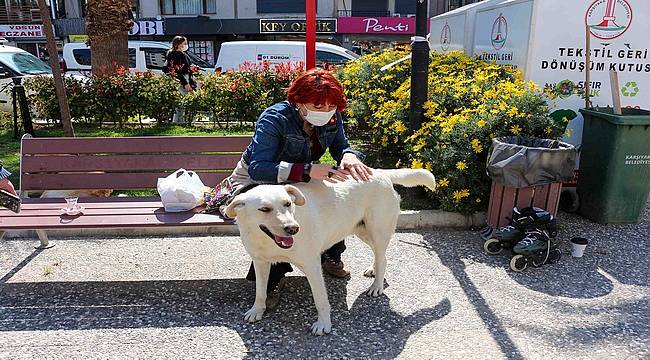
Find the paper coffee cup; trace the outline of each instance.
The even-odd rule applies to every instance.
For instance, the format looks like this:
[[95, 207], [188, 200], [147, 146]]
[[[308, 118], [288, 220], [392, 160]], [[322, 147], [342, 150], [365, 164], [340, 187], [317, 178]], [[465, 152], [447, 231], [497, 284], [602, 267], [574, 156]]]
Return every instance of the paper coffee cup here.
[[583, 256], [584, 252], [585, 249], [588, 243], [588, 240], [584, 238], [579, 237], [575, 237], [570, 240], [572, 247], [571, 255], [574, 257], [579, 258]]

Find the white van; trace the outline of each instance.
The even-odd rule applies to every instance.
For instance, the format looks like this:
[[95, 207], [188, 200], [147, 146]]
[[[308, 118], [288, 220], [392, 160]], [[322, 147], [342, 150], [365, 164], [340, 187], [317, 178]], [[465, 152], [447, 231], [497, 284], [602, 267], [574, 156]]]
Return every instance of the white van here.
[[51, 70], [50, 66], [30, 53], [15, 47], [0, 45], [0, 111], [13, 112], [11, 89], [12, 91], [12, 77], [20, 77], [51, 74]]
[[[305, 57], [306, 45], [304, 41], [234, 41], [222, 43], [215, 68], [219, 71], [226, 71], [240, 68], [238, 67], [246, 62], [255, 63], [267, 61], [273, 64], [281, 63], [305, 61]], [[357, 59], [359, 56], [355, 53], [340, 46], [318, 42], [316, 44], [316, 61], [319, 66], [326, 62], [327, 64], [334, 65], [342, 64]]]
[[[151, 71], [157, 73], [162, 73], [162, 69], [166, 61], [166, 54], [170, 47], [170, 43], [150, 41], [128, 41], [129, 63], [129, 68], [131, 72], [142, 72]], [[86, 75], [90, 75], [91, 71], [91, 49], [84, 43], [66, 43], [63, 48], [63, 52], [64, 68], [66, 72], [71, 72]], [[214, 72], [213, 66], [190, 51], [186, 51], [192, 63], [198, 66], [203, 72]]]

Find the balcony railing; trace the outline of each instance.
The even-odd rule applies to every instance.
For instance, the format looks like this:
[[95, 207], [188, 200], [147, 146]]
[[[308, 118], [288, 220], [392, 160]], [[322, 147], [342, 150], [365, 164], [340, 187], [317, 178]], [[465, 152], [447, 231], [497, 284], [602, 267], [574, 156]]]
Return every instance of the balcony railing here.
[[41, 22], [42, 20], [39, 9], [34, 7], [26, 6], [0, 6], [0, 23], [8, 24], [21, 23], [28, 23]]
[[338, 10], [337, 15], [339, 17], [388, 17], [392, 16], [389, 11], [365, 11], [343, 10]]

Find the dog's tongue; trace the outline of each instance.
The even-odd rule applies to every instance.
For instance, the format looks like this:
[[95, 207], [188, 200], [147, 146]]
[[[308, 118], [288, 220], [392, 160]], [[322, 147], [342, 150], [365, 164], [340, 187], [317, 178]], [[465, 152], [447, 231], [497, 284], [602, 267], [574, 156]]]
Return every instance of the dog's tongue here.
[[287, 248], [292, 246], [294, 241], [293, 237], [283, 237], [275, 235], [274, 234], [274, 238], [275, 242], [279, 244], [283, 247]]

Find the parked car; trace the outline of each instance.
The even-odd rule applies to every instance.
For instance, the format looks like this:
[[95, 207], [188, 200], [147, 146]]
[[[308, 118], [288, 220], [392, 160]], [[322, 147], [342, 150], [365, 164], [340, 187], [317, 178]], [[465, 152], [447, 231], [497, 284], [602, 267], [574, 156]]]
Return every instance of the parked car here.
[[[255, 63], [267, 61], [273, 64], [281, 63], [305, 61], [306, 43], [299, 41], [235, 41], [222, 43], [215, 67], [217, 71], [227, 71], [233, 69], [237, 69], [246, 62]], [[335, 65], [343, 64], [358, 58], [359, 56], [351, 51], [339, 46], [320, 42], [316, 42], [316, 57], [317, 65], [321, 66], [324, 63]]]
[[[166, 54], [170, 47], [170, 43], [150, 41], [128, 41], [129, 63], [129, 69], [133, 72], [140, 72], [151, 71], [157, 73], [162, 73], [162, 69], [166, 61]], [[90, 75], [91, 71], [91, 49], [84, 43], [66, 43], [63, 48], [63, 66], [65, 71], [86, 75]], [[186, 51], [192, 63], [199, 67], [204, 72], [214, 72], [213, 66], [190, 51]]]
[[30, 53], [19, 48], [4, 45], [0, 45], [0, 111], [13, 112], [11, 88], [12, 90], [12, 78], [19, 77], [42, 75], [46, 74], [51, 76], [51, 69], [49, 65]]

